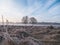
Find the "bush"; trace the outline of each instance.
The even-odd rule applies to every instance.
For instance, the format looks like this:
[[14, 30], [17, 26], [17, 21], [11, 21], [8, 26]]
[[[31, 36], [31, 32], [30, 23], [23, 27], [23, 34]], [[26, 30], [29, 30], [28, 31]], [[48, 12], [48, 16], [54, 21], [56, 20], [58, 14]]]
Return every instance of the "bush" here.
[[55, 28], [51, 25], [51, 26], [46, 27], [49, 29], [53, 29]]

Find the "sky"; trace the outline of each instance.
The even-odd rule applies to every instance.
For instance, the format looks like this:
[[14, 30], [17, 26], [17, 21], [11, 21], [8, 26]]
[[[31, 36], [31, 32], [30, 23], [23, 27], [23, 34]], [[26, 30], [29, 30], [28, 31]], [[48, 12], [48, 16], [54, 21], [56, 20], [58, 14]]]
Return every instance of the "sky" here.
[[7, 18], [10, 22], [21, 22], [21, 20], [23, 16], [34, 17], [39, 21], [37, 22], [56, 22], [60, 23], [60, 19], [59, 21], [60, 17], [60, 0], [0, 0], [0, 23], [2, 20], [1, 21], [2, 16], [1, 18], [2, 14], [4, 18], [4, 22]]

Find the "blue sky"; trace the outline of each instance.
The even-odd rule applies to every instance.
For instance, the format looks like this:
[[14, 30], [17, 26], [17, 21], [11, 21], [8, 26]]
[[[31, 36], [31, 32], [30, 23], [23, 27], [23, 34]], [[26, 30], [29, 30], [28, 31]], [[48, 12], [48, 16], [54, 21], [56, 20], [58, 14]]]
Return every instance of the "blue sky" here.
[[60, 20], [60, 0], [0, 0], [0, 22], [1, 20], [1, 15], [3, 15], [5, 20], [6, 19], [7, 19], [12, 22], [18, 22], [16, 21], [20, 22], [22, 17], [25, 16], [34, 17], [40, 22], [60, 22], [59, 18]]

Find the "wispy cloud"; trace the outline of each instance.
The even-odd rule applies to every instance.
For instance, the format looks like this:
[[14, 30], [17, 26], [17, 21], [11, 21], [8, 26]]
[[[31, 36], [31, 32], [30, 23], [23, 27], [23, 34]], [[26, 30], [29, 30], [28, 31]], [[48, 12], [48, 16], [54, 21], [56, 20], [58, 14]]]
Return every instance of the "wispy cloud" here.
[[28, 16], [32, 16], [36, 18], [37, 18], [38, 21], [53, 22], [60, 22], [60, 21], [56, 21], [60, 18], [60, 0], [0, 0], [0, 15], [4, 15], [6, 19], [7, 18], [9, 19], [7, 20], [14, 21], [21, 21], [21, 19], [22, 17], [27, 15]]

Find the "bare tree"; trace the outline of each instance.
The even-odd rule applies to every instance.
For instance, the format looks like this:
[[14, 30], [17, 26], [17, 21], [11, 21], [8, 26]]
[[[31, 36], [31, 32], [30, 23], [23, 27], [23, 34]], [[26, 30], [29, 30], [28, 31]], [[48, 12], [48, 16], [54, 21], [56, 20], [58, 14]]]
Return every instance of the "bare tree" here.
[[27, 24], [28, 22], [28, 16], [24, 16], [22, 19], [22, 23]]
[[29, 23], [34, 24], [38, 23], [37, 22], [37, 20], [33, 17], [32, 16], [29, 20]]

